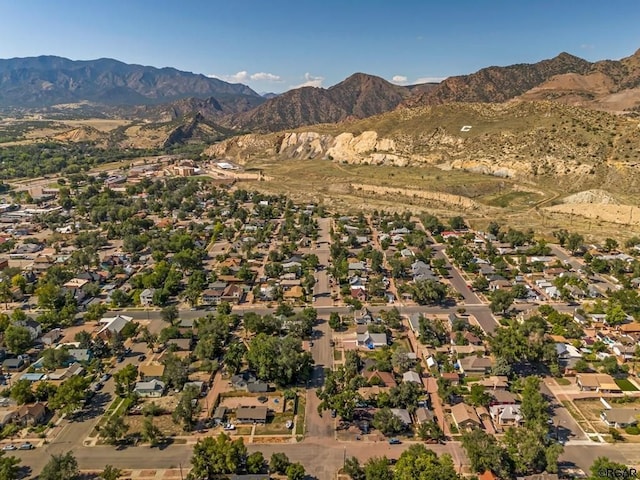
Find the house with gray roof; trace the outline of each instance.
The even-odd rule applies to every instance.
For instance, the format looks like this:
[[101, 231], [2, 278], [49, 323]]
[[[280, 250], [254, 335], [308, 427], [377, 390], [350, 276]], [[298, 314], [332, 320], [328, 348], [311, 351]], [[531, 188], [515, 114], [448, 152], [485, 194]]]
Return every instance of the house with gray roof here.
[[165, 390], [165, 383], [156, 379], [148, 381], [137, 382], [133, 390], [138, 396], [148, 398], [157, 398], [162, 396]]

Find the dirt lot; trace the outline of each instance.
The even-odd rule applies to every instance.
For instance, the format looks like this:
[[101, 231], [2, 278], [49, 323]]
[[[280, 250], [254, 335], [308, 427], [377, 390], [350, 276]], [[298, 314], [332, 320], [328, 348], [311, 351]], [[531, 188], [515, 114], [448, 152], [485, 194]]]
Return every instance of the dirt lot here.
[[[590, 400], [575, 400], [574, 404], [580, 411], [588, 421], [596, 432], [604, 434], [609, 433], [609, 428], [600, 418], [600, 414], [604, 409], [603, 404], [598, 400], [588, 399]], [[638, 406], [639, 402], [637, 399], [635, 402], [623, 404], [617, 404], [609, 402], [614, 409], [625, 408], [634, 408]], [[622, 429], [620, 433], [624, 433]]]
[[[221, 398], [220, 405], [230, 409], [234, 409], [241, 406], [267, 406], [268, 408], [277, 412], [282, 411], [284, 398], [280, 395], [266, 394], [251, 394], [243, 392], [237, 392], [237, 395], [233, 393], [231, 397], [227, 394]], [[268, 401], [262, 404], [257, 398], [262, 396], [268, 397]]]
[[[174, 423], [170, 414], [153, 417], [153, 422], [162, 432], [166, 436], [182, 435], [185, 433], [180, 425]], [[128, 435], [138, 433], [141, 431], [145, 415], [130, 415], [125, 417], [125, 422], [129, 425]]]

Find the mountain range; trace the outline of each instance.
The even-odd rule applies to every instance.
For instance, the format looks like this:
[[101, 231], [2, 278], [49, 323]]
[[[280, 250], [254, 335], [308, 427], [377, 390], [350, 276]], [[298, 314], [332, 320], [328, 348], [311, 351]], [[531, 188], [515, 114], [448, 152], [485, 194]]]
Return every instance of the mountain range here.
[[41, 108], [63, 104], [88, 102], [112, 116], [140, 119], [152, 122], [174, 122], [183, 118], [192, 132], [193, 122], [205, 121], [219, 126], [218, 131], [241, 132], [275, 132], [310, 125], [358, 120], [402, 108], [439, 105], [456, 102], [471, 103], [499, 103], [511, 101], [536, 101], [545, 100], [617, 113], [631, 114], [640, 111], [640, 51], [622, 60], [606, 60], [592, 63], [567, 53], [537, 63], [485, 68], [469, 75], [451, 77], [438, 84], [407, 86], [394, 85], [379, 77], [358, 72], [330, 88], [301, 87], [276, 96], [262, 96], [243, 84], [231, 84], [218, 79], [172, 69], [130, 65], [111, 59], [76, 61], [50, 56], [0, 60], [0, 107]]

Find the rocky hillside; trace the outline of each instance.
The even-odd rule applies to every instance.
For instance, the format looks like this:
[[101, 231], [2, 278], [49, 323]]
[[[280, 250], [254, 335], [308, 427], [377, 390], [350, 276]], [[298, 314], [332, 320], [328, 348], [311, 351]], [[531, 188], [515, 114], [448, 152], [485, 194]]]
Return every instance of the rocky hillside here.
[[159, 68], [127, 64], [111, 59], [76, 61], [54, 56], [0, 59], [0, 107], [37, 107], [65, 103], [76, 103], [84, 101], [110, 105], [134, 105], [157, 104], [187, 97], [205, 98], [220, 95], [261, 97], [255, 92], [243, 84], [230, 84], [221, 80], [178, 70], [171, 68]]
[[472, 74], [447, 78], [435, 88], [411, 97], [404, 103], [408, 106], [436, 105], [454, 102], [477, 102], [498, 103], [514, 99], [527, 100], [550, 100], [572, 105], [576, 105], [608, 111], [625, 112], [636, 110], [640, 108], [640, 50], [633, 55], [618, 61], [606, 60], [592, 63], [563, 52], [555, 58], [532, 64], [521, 64], [504, 67], [489, 67]]
[[224, 123], [232, 128], [246, 131], [273, 132], [308, 125], [339, 122], [350, 119], [360, 119], [392, 110], [412, 94], [408, 87], [394, 85], [379, 77], [357, 73], [329, 89], [306, 87], [292, 90], [269, 100], [255, 109], [245, 113], [232, 116]]
[[602, 183], [617, 183], [627, 189], [640, 191], [638, 171], [640, 166], [640, 131], [635, 122], [615, 115], [547, 102], [518, 102], [503, 104], [454, 104], [398, 110], [363, 120], [336, 125], [321, 125], [314, 128], [267, 135], [247, 135], [226, 140], [209, 148], [205, 153], [215, 158], [226, 158], [243, 163], [257, 158], [272, 159], [305, 159], [330, 160], [341, 163], [378, 164], [405, 166], [429, 164], [445, 170], [457, 169], [536, 182], [553, 178], [555, 182], [566, 182], [572, 188], [592, 188]]

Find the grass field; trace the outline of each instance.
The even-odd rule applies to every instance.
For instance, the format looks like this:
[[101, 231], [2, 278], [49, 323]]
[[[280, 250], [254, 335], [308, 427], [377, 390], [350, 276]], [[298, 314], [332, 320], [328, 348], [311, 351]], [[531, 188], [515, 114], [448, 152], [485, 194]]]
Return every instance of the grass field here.
[[617, 385], [621, 388], [622, 391], [637, 391], [638, 389], [627, 379], [616, 379], [615, 381]]

